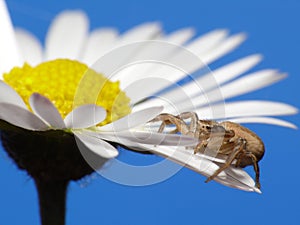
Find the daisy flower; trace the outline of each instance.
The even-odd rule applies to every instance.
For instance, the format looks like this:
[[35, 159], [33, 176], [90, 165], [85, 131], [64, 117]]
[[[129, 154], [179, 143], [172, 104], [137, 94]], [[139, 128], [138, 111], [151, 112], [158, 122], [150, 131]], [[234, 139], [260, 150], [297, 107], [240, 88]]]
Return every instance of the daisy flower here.
[[[195, 155], [184, 147], [193, 145], [196, 141], [190, 137], [168, 134], [160, 134], [148, 131], [145, 124], [161, 112], [176, 114], [186, 111], [196, 111], [202, 118], [223, 120], [228, 118], [235, 122], [255, 122], [272, 124], [289, 127], [295, 127], [292, 123], [271, 117], [296, 113], [297, 109], [284, 103], [265, 101], [242, 101], [223, 104], [223, 100], [261, 88], [283, 79], [286, 75], [272, 69], [264, 70], [241, 76], [245, 72], [255, 66], [261, 59], [261, 55], [252, 55], [238, 60], [213, 71], [209, 71], [205, 66], [233, 50], [245, 40], [244, 33], [229, 36], [228, 31], [223, 29], [216, 30], [192, 40], [195, 31], [189, 27], [170, 34], [164, 34], [159, 23], [146, 23], [133, 28], [121, 35], [115, 28], [102, 28], [89, 32], [89, 22], [85, 14], [80, 11], [66, 11], [58, 15], [51, 24], [46, 37], [45, 47], [28, 31], [21, 29], [12, 29], [3, 0], [0, 6], [2, 18], [0, 24], [4, 31], [0, 38], [0, 72], [5, 80], [0, 82], [0, 113], [3, 145], [17, 162], [31, 156], [22, 153], [22, 159], [16, 158], [15, 152], [24, 145], [28, 149], [37, 149], [32, 146], [38, 137], [39, 148], [47, 148], [47, 155], [51, 151], [52, 145], [59, 149], [72, 149], [67, 158], [73, 157], [73, 150], [77, 148], [71, 140], [76, 140], [80, 150], [85, 148], [83, 156], [92, 168], [101, 168], [104, 162], [118, 155], [116, 145], [123, 145], [130, 149], [150, 151], [168, 158], [206, 176], [210, 176], [219, 168], [218, 164], [199, 154]], [[218, 175], [215, 180], [225, 185], [243, 190], [259, 192], [250, 176], [240, 168], [230, 167]], [[18, 165], [22, 168], [28, 167], [32, 176], [45, 176], [46, 172], [57, 170], [57, 165], [47, 165], [47, 157], [43, 162], [46, 166], [42, 172], [32, 165]], [[200, 70], [203, 74], [177, 88], [168, 88], [189, 75], [193, 74]], [[76, 180], [91, 172], [85, 164], [74, 172], [72, 179]], [[96, 154], [102, 159], [95, 162]], [[36, 150], [27, 150], [36, 155]], [[55, 161], [59, 163], [60, 158]]]
[[[284, 103], [257, 100], [232, 102], [224, 104], [224, 100], [262, 88], [283, 79], [286, 75], [272, 69], [267, 69], [244, 75], [262, 59], [260, 54], [251, 55], [212, 71], [206, 65], [214, 61], [233, 50], [244, 41], [245, 37], [243, 33], [231, 35], [224, 29], [215, 30], [202, 36], [193, 38], [195, 31], [189, 27], [165, 35], [159, 23], [153, 22], [139, 25], [122, 34], [113, 28], [102, 28], [89, 31], [89, 20], [82, 11], [65, 11], [55, 17], [47, 33], [44, 48], [35, 36], [25, 29], [13, 29], [4, 1], [0, 0], [0, 25], [2, 32], [0, 39], [0, 120], [1, 138], [4, 148], [20, 169], [26, 170], [33, 178], [38, 189], [42, 223], [64, 224], [66, 188], [70, 180], [77, 180], [102, 167], [108, 161], [112, 161], [118, 155], [117, 146], [123, 146], [131, 150], [146, 151], [163, 156], [208, 177], [212, 175], [224, 161], [219, 161], [202, 154], [194, 154], [190, 147], [196, 144], [198, 140], [182, 135], [157, 133], [155, 124], [146, 123], [161, 113], [177, 114], [187, 111], [193, 111], [205, 119], [226, 120], [242, 123], [265, 123], [294, 128], [292, 123], [273, 117], [297, 113], [297, 109]], [[221, 172], [214, 180], [224, 185], [247, 191], [260, 192], [252, 178], [242, 169], [232, 166]]]

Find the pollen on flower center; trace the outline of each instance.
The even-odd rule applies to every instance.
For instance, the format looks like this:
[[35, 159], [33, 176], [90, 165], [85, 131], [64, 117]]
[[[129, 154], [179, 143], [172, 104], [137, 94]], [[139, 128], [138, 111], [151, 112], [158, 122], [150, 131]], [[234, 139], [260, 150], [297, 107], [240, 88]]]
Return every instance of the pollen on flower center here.
[[106, 109], [107, 113], [107, 118], [99, 125], [103, 125], [120, 118], [130, 113], [131, 109], [129, 105], [130, 100], [123, 91], [120, 91], [119, 82], [112, 82], [102, 75], [89, 68], [84, 64], [74, 60], [62, 59], [55, 60], [42, 63], [35, 67], [32, 67], [25, 63], [22, 68], [18, 67], [13, 68], [9, 73], [4, 74], [4, 81], [17, 91], [29, 108], [29, 97], [34, 93], [38, 93], [50, 99], [57, 108], [63, 118], [76, 106], [84, 104], [96, 104]]

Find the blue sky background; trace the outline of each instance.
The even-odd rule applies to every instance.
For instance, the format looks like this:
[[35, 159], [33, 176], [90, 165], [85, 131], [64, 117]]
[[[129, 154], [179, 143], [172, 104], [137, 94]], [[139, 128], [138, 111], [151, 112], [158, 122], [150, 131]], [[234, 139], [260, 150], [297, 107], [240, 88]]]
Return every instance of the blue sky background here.
[[[205, 178], [187, 169], [183, 169], [173, 177], [160, 184], [143, 187], [131, 187], [119, 185], [98, 176], [90, 177], [84, 181], [72, 184], [69, 189], [67, 219], [67, 225], [108, 225], [112, 224], [153, 225], [209, 224], [214, 225], [245, 224], [268, 224], [277, 225], [284, 224], [293, 225], [300, 224], [300, 201], [299, 148], [300, 140], [299, 131], [268, 125], [251, 125], [247, 126], [261, 136], [266, 146], [266, 154], [261, 163], [261, 179], [263, 195], [248, 193], [228, 188], [214, 182], [204, 184]], [[65, 9], [81, 9], [88, 13], [92, 28], [103, 26], [113, 26], [124, 32], [133, 26], [146, 21], [161, 21], [167, 33], [183, 27], [196, 27], [198, 35], [217, 28], [228, 28], [234, 33], [245, 31], [249, 36], [247, 41], [235, 51], [214, 63], [212, 68], [222, 65], [240, 57], [255, 53], [262, 53], [265, 58], [254, 70], [266, 68], [277, 68], [289, 74], [287, 79], [270, 87], [233, 99], [258, 99], [283, 101], [300, 108], [299, 86], [300, 82], [300, 25], [300, 2], [296, 0], [262, 0], [240, 1], [236, 0], [184, 1], [159, 0], [143, 1], [136, 0], [118, 1], [114, 0], [106, 1], [67, 1], [9, 0], [7, 3], [15, 25], [28, 29], [43, 40], [48, 26], [55, 14]], [[39, 224], [37, 197], [32, 180], [24, 172], [18, 171], [6, 154], [0, 150], [0, 225], [34, 225]], [[121, 150], [120, 158], [125, 160], [149, 162], [156, 160], [157, 156], [143, 156]], [[284, 118], [300, 126], [299, 115]]]

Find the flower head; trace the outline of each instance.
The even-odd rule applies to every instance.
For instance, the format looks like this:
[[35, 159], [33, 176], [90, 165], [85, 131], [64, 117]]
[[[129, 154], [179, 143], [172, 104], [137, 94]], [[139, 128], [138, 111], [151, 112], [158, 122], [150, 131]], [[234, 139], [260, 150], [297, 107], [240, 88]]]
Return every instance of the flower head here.
[[[76, 107], [85, 104], [94, 104], [96, 101], [96, 105], [100, 106], [106, 110], [107, 114], [106, 119], [98, 125], [103, 125], [109, 123], [125, 116], [130, 113], [131, 109], [129, 105], [130, 100], [125, 93], [120, 90], [118, 82], [110, 82], [107, 78], [91, 69], [90, 69], [84, 64], [77, 61], [64, 59], [58, 59], [42, 63], [35, 67], [26, 64], [21, 68], [15, 67], [10, 72], [4, 74], [4, 81], [18, 93], [19, 93], [28, 108], [30, 108], [30, 96], [36, 92], [50, 99], [57, 109], [62, 117], [64, 118]], [[83, 76], [85, 76], [85, 82], [81, 89], [84, 92], [77, 99], [76, 105], [74, 105], [74, 101], [77, 89]], [[94, 96], [99, 96], [95, 101]], [[98, 95], [99, 89], [102, 92]]]

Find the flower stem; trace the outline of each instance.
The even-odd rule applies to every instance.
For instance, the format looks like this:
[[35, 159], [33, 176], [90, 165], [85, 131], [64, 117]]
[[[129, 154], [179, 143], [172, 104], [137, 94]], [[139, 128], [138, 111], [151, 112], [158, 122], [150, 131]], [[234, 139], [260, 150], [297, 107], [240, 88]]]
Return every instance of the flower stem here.
[[69, 181], [65, 180], [61, 181], [43, 180], [44, 179], [35, 178], [35, 184], [38, 192], [41, 222], [42, 225], [65, 225], [66, 200], [67, 189]]

